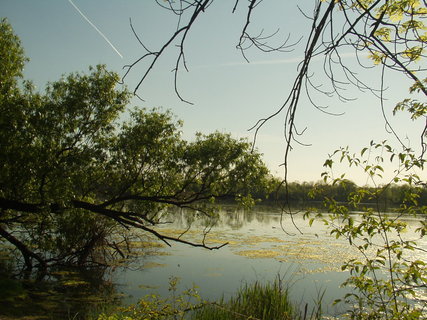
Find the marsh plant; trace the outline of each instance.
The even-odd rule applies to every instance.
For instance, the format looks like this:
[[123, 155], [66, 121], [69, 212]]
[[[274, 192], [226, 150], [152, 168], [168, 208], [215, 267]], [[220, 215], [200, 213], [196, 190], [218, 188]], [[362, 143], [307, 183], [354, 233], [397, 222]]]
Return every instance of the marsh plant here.
[[169, 296], [165, 298], [155, 295], [148, 295], [143, 298], [136, 304], [125, 307], [120, 307], [114, 312], [100, 314], [96, 320], [140, 320], [144, 319], [159, 320], [176, 320], [180, 319], [203, 320], [230, 320], [234, 319], [249, 320], [268, 320], [272, 319], [283, 320], [306, 319], [320, 319], [321, 313], [320, 307], [315, 309], [309, 317], [307, 307], [301, 314], [299, 306], [292, 303], [289, 296], [287, 286], [278, 278], [275, 282], [262, 284], [259, 282], [244, 285], [235, 295], [228, 299], [222, 298], [218, 301], [210, 301], [202, 300], [195, 287], [178, 292], [179, 279], [175, 277], [171, 277], [169, 283]]
[[264, 283], [256, 282], [252, 284], [243, 286], [234, 296], [227, 300], [223, 298], [218, 302], [207, 304], [202, 308], [195, 311], [191, 318], [193, 320], [223, 320], [240, 319], [245, 320], [249, 319], [256, 320], [262, 320], [273, 319], [282, 320], [305, 319], [320, 319], [321, 313], [320, 302], [316, 309], [309, 313], [306, 304], [305, 310], [301, 313], [299, 306], [291, 302], [287, 286], [279, 278], [275, 281], [270, 283]]
[[171, 277], [169, 280], [169, 295], [166, 297], [162, 297], [156, 294], [147, 295], [139, 300], [136, 304], [132, 304], [125, 307], [118, 307], [115, 311], [102, 313], [95, 320], [143, 320], [147, 319], [154, 320], [170, 320], [184, 319], [190, 311], [201, 307], [207, 302], [203, 302], [197, 291], [196, 285], [189, 289], [184, 290], [180, 292], [178, 290], [179, 278], [175, 277]]

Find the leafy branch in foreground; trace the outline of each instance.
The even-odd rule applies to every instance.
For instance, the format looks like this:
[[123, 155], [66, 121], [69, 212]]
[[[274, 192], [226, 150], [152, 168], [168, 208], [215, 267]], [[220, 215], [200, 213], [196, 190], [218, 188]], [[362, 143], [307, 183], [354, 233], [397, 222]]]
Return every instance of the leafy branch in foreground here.
[[[316, 214], [317, 218], [323, 220], [331, 229], [331, 233], [338, 238], [344, 238], [359, 254], [359, 258], [349, 260], [341, 268], [349, 272], [349, 278], [342, 284], [355, 289], [337, 302], [343, 301], [351, 306], [347, 315], [352, 319], [421, 319], [427, 310], [427, 301], [424, 296], [427, 285], [427, 269], [425, 259], [426, 249], [419, 243], [427, 231], [427, 225], [424, 220], [427, 214], [427, 205], [418, 202], [419, 194], [425, 188], [425, 184], [416, 173], [424, 168], [425, 160], [415, 157], [412, 150], [406, 149], [401, 152], [397, 152], [384, 142], [380, 143], [371, 142], [370, 146], [362, 150], [360, 154], [351, 154], [347, 148], [338, 149], [325, 163], [327, 171], [323, 174], [325, 181], [334, 184], [347, 184], [344, 174], [338, 178], [332, 178], [332, 170], [336, 163], [345, 163], [362, 169], [373, 183], [378, 179], [382, 179], [385, 164], [389, 162], [396, 165], [395, 174], [388, 184], [371, 188], [361, 188], [351, 193], [348, 198], [349, 207], [341, 205], [332, 198], [325, 196], [325, 206], [329, 214]], [[399, 209], [394, 214], [383, 212], [381, 200], [383, 194], [387, 192], [392, 183], [409, 185]], [[405, 233], [409, 226], [404, 220], [409, 217], [421, 218], [412, 233]], [[375, 207], [365, 205], [369, 202], [376, 201]], [[352, 214], [352, 210], [362, 210], [357, 214]], [[307, 218], [312, 213], [306, 213]]]

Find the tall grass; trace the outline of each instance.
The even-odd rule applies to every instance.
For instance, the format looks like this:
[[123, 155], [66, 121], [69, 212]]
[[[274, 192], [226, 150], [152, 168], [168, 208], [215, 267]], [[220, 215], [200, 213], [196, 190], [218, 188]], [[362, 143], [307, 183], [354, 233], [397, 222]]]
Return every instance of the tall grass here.
[[137, 304], [119, 308], [112, 312], [108, 311], [97, 316], [96, 320], [185, 320], [296, 320], [321, 319], [321, 297], [317, 304], [317, 310], [313, 311], [312, 315], [307, 316], [307, 304], [304, 311], [300, 310], [299, 306], [292, 303], [289, 296], [287, 287], [283, 285], [281, 278], [279, 276], [276, 281], [263, 284], [259, 282], [244, 285], [236, 294], [227, 300], [223, 298], [218, 301], [212, 302], [202, 300], [195, 289], [186, 290], [180, 293], [176, 293], [177, 278], [170, 279], [170, 290], [174, 293], [166, 298], [162, 298], [156, 295], [150, 295], [140, 300]]
[[[282, 283], [279, 279], [271, 283], [262, 284], [258, 282], [248, 285], [243, 286], [237, 293], [237, 294], [226, 301], [222, 299], [218, 302], [207, 304], [193, 313], [190, 320], [227, 320], [231, 319], [236, 320], [258, 320], [301, 320], [306, 319], [307, 315], [301, 313], [299, 307], [293, 304], [290, 300], [287, 288], [283, 287]], [[315, 318], [320, 318], [316, 313]]]

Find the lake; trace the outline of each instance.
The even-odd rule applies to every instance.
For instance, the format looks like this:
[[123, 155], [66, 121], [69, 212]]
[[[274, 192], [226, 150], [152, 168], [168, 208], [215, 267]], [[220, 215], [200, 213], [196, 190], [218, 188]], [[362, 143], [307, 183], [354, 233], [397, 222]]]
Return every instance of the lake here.
[[[211, 228], [206, 238], [206, 243], [215, 246], [228, 242], [228, 246], [212, 251], [175, 243], [170, 247], [161, 248], [158, 255], [149, 256], [137, 261], [136, 265], [142, 265], [142, 269], [130, 270], [125, 268], [114, 275], [114, 280], [126, 297], [125, 302], [134, 302], [143, 295], [155, 292], [166, 297], [168, 293], [168, 279], [173, 276], [180, 279], [182, 288], [188, 288], [195, 284], [199, 287], [199, 294], [206, 299], [215, 299], [232, 295], [242, 284], [257, 281], [272, 281], [279, 276], [288, 283], [293, 300], [303, 307], [307, 302], [311, 308], [323, 292], [323, 309], [332, 316], [341, 313], [340, 306], [331, 306], [334, 300], [343, 296], [350, 289], [340, 288], [340, 284], [347, 278], [348, 273], [340, 270], [344, 260], [355, 257], [361, 258], [355, 249], [349, 246], [348, 242], [331, 236], [327, 227], [322, 223], [316, 222], [310, 227], [307, 221], [302, 218], [302, 214], [293, 215], [294, 225], [290, 216], [285, 215], [281, 218], [279, 209], [264, 207], [257, 207], [251, 211], [238, 210], [234, 207], [226, 207], [222, 210], [216, 225]], [[176, 212], [169, 218], [175, 222], [162, 228], [163, 232], [173, 235], [178, 235], [190, 227], [185, 212]], [[199, 221], [195, 221], [184, 236], [188, 240], [201, 241], [205, 225]], [[417, 219], [407, 218], [406, 222], [410, 225], [408, 234], [419, 224]], [[422, 246], [427, 248], [427, 241], [423, 240]], [[426, 261], [425, 257], [419, 257]]]
[[[184, 290], [197, 284], [199, 293], [202, 298], [211, 300], [231, 296], [243, 285], [258, 282], [274, 281], [278, 276], [287, 284], [293, 301], [303, 308], [307, 302], [310, 311], [315, 306], [319, 296], [323, 295], [323, 311], [330, 316], [340, 315], [345, 306], [333, 306], [331, 302], [348, 292], [349, 288], [340, 288], [340, 284], [347, 278], [348, 273], [341, 271], [341, 264], [347, 259], [359, 256], [358, 252], [345, 241], [331, 236], [327, 227], [318, 221], [310, 227], [307, 221], [302, 218], [302, 213], [293, 215], [293, 220], [287, 215], [281, 216], [279, 209], [259, 206], [250, 211], [240, 210], [233, 206], [223, 206], [215, 225], [206, 225], [205, 219], [188, 220], [188, 214], [184, 211], [176, 211], [165, 214], [165, 220], [173, 222], [161, 226], [158, 230], [169, 235], [178, 236], [186, 231], [182, 237], [188, 241], [201, 242], [204, 234], [208, 229], [205, 239], [207, 245], [216, 246], [227, 243], [229, 244], [218, 250], [209, 250], [176, 243], [169, 247], [159, 241], [142, 236], [141, 240], [134, 243], [136, 247], [146, 247], [141, 250], [142, 254], [135, 257], [129, 266], [119, 266], [107, 272], [103, 271], [74, 274], [60, 271], [51, 276], [49, 284], [23, 294], [31, 297], [31, 304], [19, 300], [13, 301], [13, 308], [40, 310], [54, 318], [61, 314], [73, 315], [78, 314], [82, 315], [91, 309], [90, 305], [100, 304], [109, 297], [119, 296], [122, 303], [133, 303], [145, 295], [156, 293], [165, 297], [170, 295], [168, 282], [172, 276], [180, 279], [179, 289]], [[414, 231], [420, 220], [413, 218], [404, 218], [409, 226], [405, 236], [416, 239]], [[417, 252], [417, 259], [427, 261], [427, 254]], [[427, 241], [421, 238], [418, 242], [423, 248], [427, 248]]]

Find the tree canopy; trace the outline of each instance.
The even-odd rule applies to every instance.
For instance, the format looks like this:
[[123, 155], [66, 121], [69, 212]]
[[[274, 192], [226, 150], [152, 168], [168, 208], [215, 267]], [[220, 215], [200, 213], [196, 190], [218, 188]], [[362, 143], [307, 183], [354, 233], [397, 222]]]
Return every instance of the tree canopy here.
[[213, 218], [215, 211], [208, 205], [218, 199], [235, 199], [246, 205], [252, 202], [250, 192], [265, 188], [268, 183], [268, 172], [261, 159], [261, 155], [252, 149], [251, 144], [244, 140], [237, 140], [224, 133], [199, 134], [191, 142], [181, 139], [180, 124], [168, 111], [138, 109], [128, 110], [130, 94], [124, 87], [118, 87], [119, 77], [102, 66], [91, 67], [88, 74], [74, 73], [63, 77], [58, 81], [48, 84], [44, 93], [36, 92], [31, 83], [23, 80], [22, 71], [26, 59], [19, 41], [8, 22], [2, 19], [0, 26], [1, 85], [0, 106], [0, 236], [22, 254], [22, 264], [31, 269], [34, 263], [42, 269], [54, 264], [77, 264], [104, 263], [107, 256], [118, 252], [123, 255], [119, 244], [125, 242], [131, 230], [142, 230], [166, 242], [176, 241], [212, 249], [205, 241], [194, 243], [163, 234], [156, 227], [162, 220], [162, 212], [170, 206], [189, 209], [190, 213], [206, 215]]

